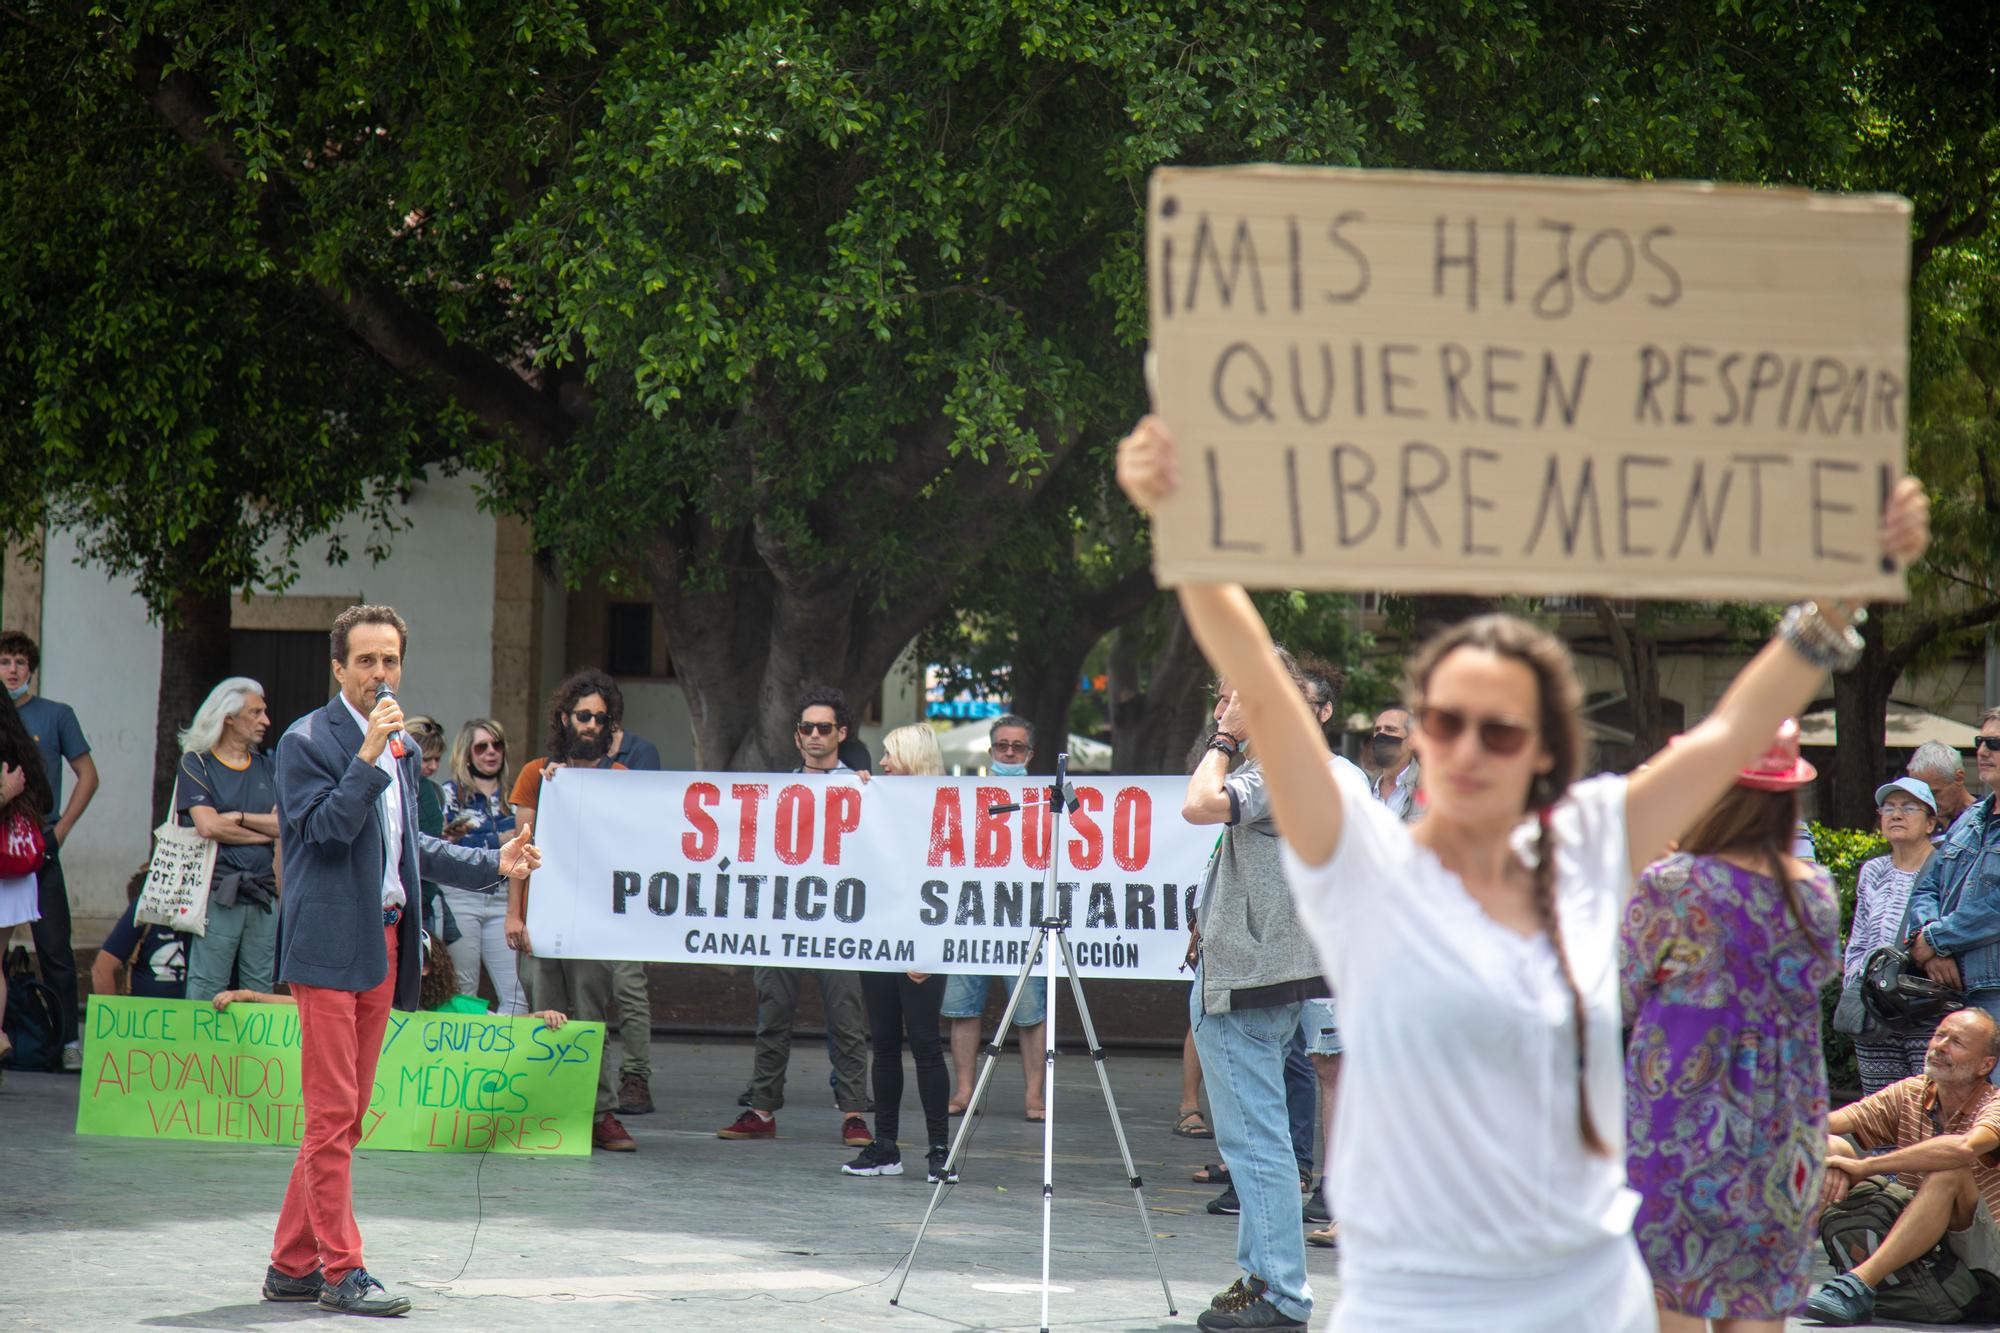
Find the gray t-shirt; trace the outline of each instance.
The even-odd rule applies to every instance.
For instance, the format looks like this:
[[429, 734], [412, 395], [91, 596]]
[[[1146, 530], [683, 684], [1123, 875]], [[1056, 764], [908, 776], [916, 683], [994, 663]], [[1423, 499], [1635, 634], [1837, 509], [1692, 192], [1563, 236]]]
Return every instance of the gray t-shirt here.
[[[252, 814], [269, 814], [275, 811], [274, 766], [269, 756], [253, 751], [248, 765], [241, 770], [230, 767], [211, 753], [182, 755], [176, 785], [175, 806], [181, 827], [194, 827], [189, 811], [198, 804], [225, 814], [240, 811]], [[236, 870], [266, 877], [275, 870], [274, 843], [244, 844], [218, 843], [217, 871]]]
[[66, 762], [91, 752], [73, 710], [69, 705], [35, 696], [17, 705], [19, 717], [36, 742], [55, 807], [47, 813], [45, 822], [52, 826], [61, 814], [63, 784]]

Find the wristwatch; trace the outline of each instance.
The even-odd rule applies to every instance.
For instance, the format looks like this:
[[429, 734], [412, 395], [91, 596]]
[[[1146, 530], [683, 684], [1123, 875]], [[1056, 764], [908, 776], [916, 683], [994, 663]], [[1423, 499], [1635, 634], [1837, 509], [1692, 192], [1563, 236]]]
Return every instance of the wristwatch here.
[[1217, 730], [1207, 741], [1205, 749], [1216, 750], [1232, 756], [1240, 753], [1241, 743], [1239, 739], [1226, 731]]

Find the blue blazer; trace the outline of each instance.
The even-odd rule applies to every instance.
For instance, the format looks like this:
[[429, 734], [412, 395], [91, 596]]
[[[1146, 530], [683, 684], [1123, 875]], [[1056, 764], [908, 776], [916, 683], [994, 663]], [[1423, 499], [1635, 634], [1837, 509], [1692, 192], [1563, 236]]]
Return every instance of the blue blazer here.
[[[378, 801], [392, 779], [380, 768], [357, 758], [363, 734], [338, 694], [327, 705], [296, 720], [279, 741], [276, 758], [277, 812], [281, 831], [283, 886], [281, 898], [279, 980], [359, 993], [379, 985], [387, 974], [387, 950], [382, 929], [383, 828]], [[409, 900], [399, 925], [399, 966], [394, 989], [394, 1008], [416, 1010], [420, 985], [420, 881], [425, 878], [458, 888], [480, 888], [500, 878], [498, 850], [462, 848], [419, 831], [416, 792], [420, 761], [416, 747], [410, 744], [394, 781], [405, 812], [400, 874]]]

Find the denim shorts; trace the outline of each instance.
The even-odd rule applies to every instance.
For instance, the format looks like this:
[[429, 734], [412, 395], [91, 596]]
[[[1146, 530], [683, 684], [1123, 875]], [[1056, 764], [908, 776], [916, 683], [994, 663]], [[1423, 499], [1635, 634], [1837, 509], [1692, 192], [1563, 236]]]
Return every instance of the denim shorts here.
[[1303, 1003], [1300, 1024], [1305, 1040], [1307, 1054], [1325, 1056], [1340, 1055], [1343, 1049], [1336, 1021], [1336, 1001], [1331, 998], [1307, 1000]]
[[[991, 982], [1000, 982], [1009, 996], [1014, 991], [1018, 974], [991, 976], [952, 974], [947, 979], [940, 1015], [949, 1019], [980, 1017], [984, 1009]], [[1046, 978], [1036, 975], [1031, 979], [1027, 993], [1022, 996], [1014, 1018], [1016, 1027], [1033, 1027], [1043, 1023], [1046, 1015]]]

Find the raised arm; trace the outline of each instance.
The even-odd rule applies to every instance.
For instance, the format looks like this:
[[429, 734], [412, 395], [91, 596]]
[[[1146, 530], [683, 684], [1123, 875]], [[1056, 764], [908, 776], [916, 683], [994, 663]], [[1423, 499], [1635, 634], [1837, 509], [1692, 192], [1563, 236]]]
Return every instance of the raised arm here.
[[[1812, 664], [1781, 636], [1768, 643], [1741, 671], [1710, 715], [1631, 778], [1627, 790], [1628, 845], [1634, 874], [1658, 857], [1724, 794], [1742, 768], [1769, 747], [1780, 723], [1812, 700], [1825, 676], [1825, 668]], [[1928, 501], [1918, 481], [1907, 477], [1897, 484], [1885, 510], [1880, 536], [1881, 551], [1905, 565], [1922, 554], [1928, 542]], [[1830, 598], [1813, 602], [1818, 614], [1838, 630], [1848, 628], [1848, 614]]]
[[[1342, 826], [1341, 796], [1328, 763], [1330, 753], [1311, 709], [1278, 661], [1269, 632], [1245, 590], [1237, 585], [1191, 584], [1179, 588], [1179, 601], [1195, 637], [1212, 667], [1231, 684], [1257, 746], [1279, 831], [1301, 860], [1316, 866], [1328, 860], [1338, 845]], [[1149, 513], [1178, 486], [1171, 433], [1161, 419], [1149, 415], [1119, 444], [1117, 466], [1118, 482], [1134, 504]]]

